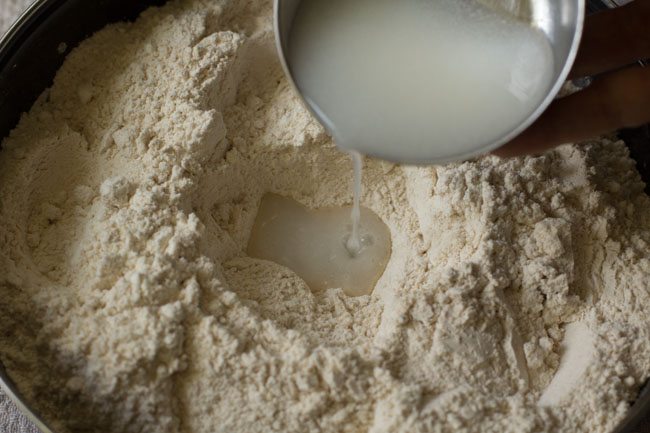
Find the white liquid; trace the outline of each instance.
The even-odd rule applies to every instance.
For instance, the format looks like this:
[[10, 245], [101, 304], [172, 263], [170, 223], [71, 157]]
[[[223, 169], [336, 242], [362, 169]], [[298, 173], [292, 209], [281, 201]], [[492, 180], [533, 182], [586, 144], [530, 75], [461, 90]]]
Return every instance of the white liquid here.
[[392, 160], [415, 162], [440, 162], [467, 157], [498, 141], [528, 118], [549, 92], [554, 67], [550, 44], [543, 34], [523, 21], [474, 0], [302, 0], [294, 19], [288, 55], [289, 63], [297, 85], [309, 103], [325, 122], [340, 147]]
[[247, 250], [249, 256], [269, 260], [287, 267], [292, 270], [304, 280], [313, 291], [319, 291], [331, 288], [342, 288], [350, 297], [370, 294], [381, 276], [390, 257], [391, 249], [390, 231], [377, 215], [368, 209], [361, 207], [359, 228], [360, 246], [356, 255], [350, 254], [347, 247], [351, 232], [350, 207], [334, 207], [311, 210], [292, 200], [273, 194], [267, 194], [263, 199], [256, 218]]
[[351, 152], [351, 156], [353, 161], [354, 178], [353, 189], [353, 205], [351, 214], [352, 228], [350, 236], [346, 244], [348, 251], [353, 257], [360, 254], [363, 246], [360, 231], [360, 220], [361, 216], [360, 209], [360, 198], [362, 190], [362, 172], [363, 166], [362, 155], [357, 152]]

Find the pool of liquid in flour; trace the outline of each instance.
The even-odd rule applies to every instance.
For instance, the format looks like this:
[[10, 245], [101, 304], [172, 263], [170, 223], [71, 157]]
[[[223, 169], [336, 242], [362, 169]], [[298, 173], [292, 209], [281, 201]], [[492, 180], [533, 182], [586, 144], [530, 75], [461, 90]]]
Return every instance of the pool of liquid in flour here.
[[441, 162], [475, 155], [477, 148], [497, 142], [528, 118], [545, 97], [550, 89], [554, 66], [551, 47], [544, 34], [525, 21], [488, 6], [490, 2], [470, 0], [302, 0], [294, 19], [288, 52], [289, 63], [297, 85], [310, 105], [318, 112], [340, 147], [392, 160], [414, 162]]
[[[287, 267], [303, 279], [312, 290], [316, 292], [332, 288], [342, 288], [348, 296], [358, 296], [370, 294], [383, 273], [391, 253], [391, 239], [389, 229], [375, 213], [364, 207], [358, 207], [358, 226], [354, 229], [350, 207], [330, 207], [318, 209], [309, 209], [294, 200], [274, 194], [267, 194], [262, 199], [253, 228], [247, 251], [248, 256], [269, 260]], [[355, 230], [359, 240], [350, 242]]]

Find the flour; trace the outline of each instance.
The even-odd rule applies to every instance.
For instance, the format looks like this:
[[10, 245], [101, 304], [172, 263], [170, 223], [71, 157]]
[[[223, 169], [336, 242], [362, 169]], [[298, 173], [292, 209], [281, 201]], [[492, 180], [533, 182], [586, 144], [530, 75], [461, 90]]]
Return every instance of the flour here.
[[566, 326], [564, 340], [562, 346], [564, 352], [562, 360], [558, 369], [553, 379], [540, 398], [539, 403], [543, 405], [551, 406], [562, 402], [571, 390], [577, 386], [582, 378], [582, 376], [591, 363], [593, 355], [593, 339], [590, 330], [580, 322], [575, 322]]
[[[28, 401], [59, 432], [429, 432], [606, 432], [614, 429], [650, 372], [650, 202], [622, 143], [605, 139], [576, 146], [565, 146], [542, 157], [501, 161], [494, 157], [443, 167], [407, 168], [367, 159], [362, 204], [380, 216], [391, 231], [393, 254], [372, 295], [352, 298], [337, 289], [314, 293], [291, 270], [244, 254], [260, 199], [267, 191], [293, 198], [310, 207], [349, 205], [352, 199], [350, 157], [338, 151], [301, 106], [283, 76], [274, 53], [270, 1], [189, 0], [146, 11], [134, 24], [115, 24], [94, 35], [71, 53], [53, 83], [4, 143], [0, 158], [0, 359]], [[563, 359], [562, 342], [567, 324], [580, 321], [593, 335], [592, 356], [579, 381], [556, 403], [548, 407], [537, 404]]]

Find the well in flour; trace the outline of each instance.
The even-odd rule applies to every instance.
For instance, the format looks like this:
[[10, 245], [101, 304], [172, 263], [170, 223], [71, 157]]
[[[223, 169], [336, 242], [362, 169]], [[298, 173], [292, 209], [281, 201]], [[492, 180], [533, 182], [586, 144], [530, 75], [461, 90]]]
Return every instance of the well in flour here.
[[270, 194], [262, 199], [246, 252], [252, 257], [269, 260], [287, 267], [300, 276], [313, 291], [320, 291], [340, 287], [347, 295], [358, 296], [370, 294], [381, 276], [390, 257], [391, 249], [390, 231], [377, 215], [367, 208], [359, 209], [359, 225], [356, 229], [359, 243], [353, 256], [349, 250], [349, 239], [354, 236], [352, 226], [349, 207], [333, 207], [311, 210], [290, 199]]

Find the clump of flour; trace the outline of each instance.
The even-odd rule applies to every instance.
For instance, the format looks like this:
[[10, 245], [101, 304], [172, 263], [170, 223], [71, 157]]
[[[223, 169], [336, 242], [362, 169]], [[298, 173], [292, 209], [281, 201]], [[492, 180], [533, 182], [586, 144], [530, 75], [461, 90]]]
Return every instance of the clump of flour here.
[[[244, 254], [260, 199], [267, 191], [288, 196], [312, 207], [350, 204], [351, 165], [303, 109], [283, 77], [274, 52], [270, 0], [186, 0], [147, 11], [133, 24], [115, 24], [94, 35], [71, 53], [54, 82], [4, 143], [0, 158], [0, 359], [26, 398], [58, 432], [430, 432], [520, 431], [535, 432], [611, 432], [650, 373], [650, 201], [622, 143], [607, 140], [565, 147], [541, 157], [502, 161], [492, 157], [444, 167], [407, 168], [367, 160], [362, 203], [381, 217], [391, 230], [393, 255], [372, 295], [352, 299], [337, 288], [314, 294], [291, 270]], [[561, 363], [564, 330], [579, 321], [593, 336], [592, 356], [575, 386], [550, 405], [537, 403]]]

